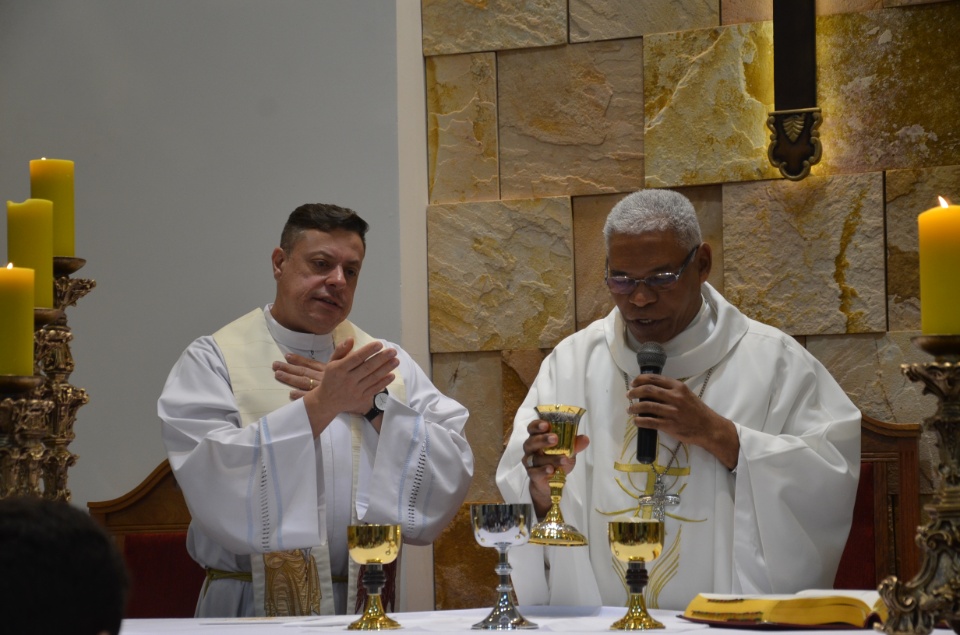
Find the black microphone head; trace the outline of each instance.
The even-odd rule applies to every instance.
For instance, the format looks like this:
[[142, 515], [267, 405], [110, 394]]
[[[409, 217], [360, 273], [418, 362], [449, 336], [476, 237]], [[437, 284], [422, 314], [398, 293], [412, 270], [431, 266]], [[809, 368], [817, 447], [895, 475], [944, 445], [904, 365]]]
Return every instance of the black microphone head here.
[[663, 348], [659, 343], [653, 342], [646, 342], [641, 344], [637, 353], [637, 360], [641, 370], [656, 368], [655, 374], [660, 373], [666, 361], [667, 356]]

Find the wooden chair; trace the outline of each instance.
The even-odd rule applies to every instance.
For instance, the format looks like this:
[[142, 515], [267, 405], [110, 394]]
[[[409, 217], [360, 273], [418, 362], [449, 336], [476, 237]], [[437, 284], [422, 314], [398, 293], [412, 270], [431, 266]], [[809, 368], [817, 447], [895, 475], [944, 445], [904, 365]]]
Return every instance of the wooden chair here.
[[125, 559], [131, 578], [130, 596], [125, 616], [131, 618], [164, 617], [192, 617], [206, 573], [189, 555], [186, 548], [186, 536], [191, 517], [182, 493], [174, 477], [168, 461], [164, 460], [143, 482], [126, 494], [113, 500], [88, 503], [89, 513], [113, 535]]
[[920, 521], [919, 478], [919, 438], [922, 430], [920, 424], [897, 424], [884, 422], [863, 414], [861, 429], [861, 473], [855, 505], [853, 522], [834, 585], [837, 589], [875, 589], [887, 575], [896, 575], [902, 580], [911, 580], [919, 570], [921, 554], [915, 539]]

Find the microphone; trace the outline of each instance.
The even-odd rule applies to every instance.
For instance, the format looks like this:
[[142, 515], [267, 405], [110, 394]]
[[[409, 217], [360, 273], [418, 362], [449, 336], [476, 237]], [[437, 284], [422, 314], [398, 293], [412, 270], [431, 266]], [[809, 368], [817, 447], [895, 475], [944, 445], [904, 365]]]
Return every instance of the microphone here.
[[[655, 342], [647, 342], [640, 345], [637, 355], [637, 359], [641, 374], [660, 374], [666, 361], [666, 354], [661, 345]], [[656, 429], [637, 428], [637, 458], [640, 464], [652, 464], [656, 458], [658, 443], [658, 433]]]

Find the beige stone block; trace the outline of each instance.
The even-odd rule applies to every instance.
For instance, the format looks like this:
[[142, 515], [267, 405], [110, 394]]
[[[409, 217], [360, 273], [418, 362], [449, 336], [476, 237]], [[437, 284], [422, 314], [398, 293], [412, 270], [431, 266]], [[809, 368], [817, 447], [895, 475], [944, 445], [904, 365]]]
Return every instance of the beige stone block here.
[[[922, 394], [922, 384], [912, 382], [903, 375], [900, 365], [930, 361], [931, 357], [913, 345], [910, 339], [920, 334], [915, 332], [893, 332], [872, 335], [822, 336], [807, 337], [807, 348], [831, 373], [854, 403], [866, 414], [880, 420], [897, 423], [920, 423], [936, 411], [937, 403], [935, 396]], [[936, 449], [934, 432], [925, 432], [921, 438], [921, 493], [928, 494], [934, 491], [940, 482], [936, 469], [939, 461]]]
[[[499, 577], [495, 572], [498, 556], [496, 549], [481, 546], [475, 539], [470, 516], [470, 500], [461, 507], [451, 522], [442, 532], [433, 545], [435, 604], [436, 610], [448, 610], [474, 608], [489, 608], [495, 605], [498, 595], [496, 589]], [[401, 615], [398, 620], [403, 623]]]
[[712, 252], [712, 268], [707, 281], [722, 294], [724, 290], [724, 281], [723, 212], [722, 187], [718, 185], [713, 186], [679, 187], [674, 189], [688, 198], [695, 208], [700, 226], [703, 240], [710, 244]]
[[[772, 2], [768, 0], [721, 0], [721, 13], [723, 24], [734, 24], [739, 23], [772, 20], [773, 14]], [[883, 8], [884, 0], [817, 0], [815, 6], [817, 15], [827, 15]]]
[[510, 51], [498, 54], [498, 96], [500, 135], [501, 195], [503, 199], [632, 191], [643, 185], [643, 116], [642, 43], [639, 38], [534, 50]]
[[424, 56], [547, 46], [567, 43], [567, 0], [421, 0], [421, 9], [423, 52]]
[[646, 187], [669, 187], [775, 178], [780, 174], [768, 163], [767, 152], [769, 132], [764, 123], [773, 106], [772, 63], [772, 24], [767, 22], [644, 36], [645, 161]]
[[496, 87], [496, 58], [492, 52], [426, 58], [428, 135], [428, 183], [430, 203], [493, 200], [499, 198]]
[[474, 454], [474, 475], [466, 500], [475, 501], [502, 501], [495, 481], [496, 469], [503, 450], [503, 424], [500, 405], [503, 399], [501, 376], [501, 357], [497, 351], [496, 352], [433, 354], [432, 361], [434, 383], [441, 392], [463, 404], [471, 412], [464, 431]]
[[432, 352], [450, 352], [552, 347], [574, 329], [572, 213], [568, 197], [539, 199], [450, 204], [430, 206], [427, 213], [428, 245], [428, 288], [430, 319], [430, 343]]
[[809, 177], [799, 182], [783, 180], [723, 185], [724, 284], [725, 296], [748, 315], [793, 334], [812, 335], [877, 332], [886, 331], [884, 268], [883, 200], [882, 173], [827, 177]]
[[920, 330], [919, 260], [917, 218], [920, 213], [938, 205], [938, 196], [943, 196], [950, 202], [960, 202], [960, 165], [935, 168], [912, 170], [893, 170], [886, 173], [887, 281], [889, 330]]
[[638, 37], [653, 33], [690, 30], [718, 26], [720, 18], [720, 0], [645, 0], [641, 2], [636, 0], [569, 0], [570, 42], [579, 42]]
[[[503, 400], [504, 442], [508, 440], [512, 433], [514, 419], [519, 408], [526, 396], [535, 379], [541, 364], [546, 356], [546, 351], [535, 350], [524, 350], [502, 351]], [[523, 426], [529, 422], [522, 422]]]
[[815, 169], [816, 174], [862, 172], [884, 169], [929, 167], [960, 164], [960, 68], [960, 28], [960, 3], [952, 2], [921, 7], [879, 10], [831, 16], [817, 19], [818, 93], [825, 120], [820, 129], [823, 148], [823, 161]]
[[604, 282], [606, 259], [607, 254], [605, 240], [602, 232], [607, 216], [611, 210], [626, 194], [619, 194], [579, 197], [573, 198], [573, 210], [575, 255], [576, 322], [578, 331], [590, 323], [605, 316], [615, 306], [612, 297]]
[[956, 0], [883, 0], [883, 7], [900, 7], [914, 5], [929, 4], [941, 2], [951, 2]]

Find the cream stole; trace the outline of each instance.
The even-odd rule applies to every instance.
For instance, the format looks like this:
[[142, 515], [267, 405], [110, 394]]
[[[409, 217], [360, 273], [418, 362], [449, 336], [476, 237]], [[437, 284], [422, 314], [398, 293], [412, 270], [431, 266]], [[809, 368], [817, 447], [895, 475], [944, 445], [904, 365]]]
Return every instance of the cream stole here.
[[[292, 388], [275, 380], [272, 362], [283, 359], [283, 354], [271, 335], [262, 309], [257, 309], [218, 330], [213, 336], [224, 358], [243, 425], [249, 425], [290, 402], [289, 393]], [[335, 614], [328, 545], [319, 545], [308, 549], [251, 555], [251, 561], [256, 615], [261, 616]], [[356, 493], [359, 471], [362, 426], [367, 424], [360, 415], [350, 415], [353, 468], [352, 485], [351, 523], [356, 523]], [[348, 321], [344, 321], [333, 332], [334, 344], [351, 337], [355, 340], [354, 350], [375, 340]], [[350, 559], [347, 610], [355, 606], [359, 565]], [[406, 404], [405, 387], [399, 374], [389, 388], [391, 396]]]

